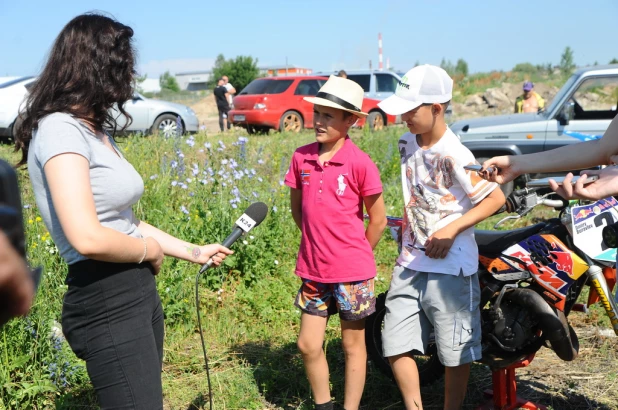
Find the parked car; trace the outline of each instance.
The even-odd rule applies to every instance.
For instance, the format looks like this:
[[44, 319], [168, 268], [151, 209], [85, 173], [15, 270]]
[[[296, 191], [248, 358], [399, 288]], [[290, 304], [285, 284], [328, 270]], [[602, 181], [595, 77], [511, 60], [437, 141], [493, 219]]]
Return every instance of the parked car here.
[[[167, 136], [175, 135], [177, 131], [177, 117], [181, 116], [182, 132], [197, 132], [199, 125], [197, 117], [192, 109], [184, 105], [147, 98], [136, 92], [132, 99], [126, 102], [125, 109], [132, 117], [132, 122], [125, 132], [137, 132], [159, 134]], [[0, 137], [7, 138], [13, 138], [13, 131], [20, 107], [27, 95], [30, 88], [36, 81], [36, 77], [23, 77], [0, 84]], [[112, 108], [113, 114], [117, 119], [119, 126], [126, 124], [126, 118], [120, 115], [118, 111]]]
[[[390, 71], [368, 70], [346, 70], [347, 78], [361, 85], [365, 92], [365, 97], [382, 101], [394, 94], [398, 84], [405, 73]], [[445, 113], [446, 123], [450, 122], [453, 112], [451, 103]], [[330, 73], [322, 72], [315, 73], [318, 75], [328, 75], [332, 74], [336, 75], [338, 71]], [[396, 122], [401, 124], [400, 116], [398, 116]]]
[[[618, 113], [618, 65], [608, 65], [583, 68], [575, 72], [561, 88], [549, 106], [543, 111], [538, 113], [516, 114], [461, 120], [450, 125], [452, 131], [458, 135], [464, 145], [468, 147], [480, 162], [496, 155], [515, 155], [540, 152], [602, 136], [612, 120]], [[503, 186], [503, 190], [510, 192], [516, 184], [522, 184], [529, 178], [535, 179], [552, 175], [538, 174], [523, 177], [513, 183]]]
[[[328, 78], [321, 76], [283, 76], [281, 77], [260, 78], [253, 81], [237, 94], [233, 100], [234, 107], [227, 116], [234, 125], [246, 128], [248, 133], [266, 132], [270, 129], [298, 132], [304, 128], [313, 128], [313, 106], [302, 98], [309, 96], [315, 96]], [[395, 116], [386, 115], [377, 105], [379, 100], [364, 98], [362, 110], [369, 113], [368, 117], [357, 122], [356, 126], [362, 126], [366, 123], [370, 124], [373, 129], [381, 129], [386, 125], [395, 123]]]

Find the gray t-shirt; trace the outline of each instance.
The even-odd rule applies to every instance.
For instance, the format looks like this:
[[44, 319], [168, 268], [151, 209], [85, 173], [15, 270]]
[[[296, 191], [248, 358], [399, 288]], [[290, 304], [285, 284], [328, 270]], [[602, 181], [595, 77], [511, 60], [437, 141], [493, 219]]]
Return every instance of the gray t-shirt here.
[[[133, 237], [142, 237], [137, 227], [138, 222], [131, 208], [140, 198], [144, 190], [143, 180], [131, 164], [124, 158], [110, 137], [110, 141], [118, 154], [112, 152], [97, 135], [75, 118], [65, 113], [53, 113], [41, 119], [31, 141], [28, 156], [28, 169], [33, 187], [36, 201], [43, 220], [62, 257], [69, 265], [87, 258], [78, 253], [68, 241], [63, 231], [54, 208], [46, 177], [44, 173], [44, 167], [48, 160], [63, 153], [76, 153], [86, 158], [90, 166], [90, 181], [98, 218], [102, 225]], [[66, 202], [72, 198], [64, 198]]]

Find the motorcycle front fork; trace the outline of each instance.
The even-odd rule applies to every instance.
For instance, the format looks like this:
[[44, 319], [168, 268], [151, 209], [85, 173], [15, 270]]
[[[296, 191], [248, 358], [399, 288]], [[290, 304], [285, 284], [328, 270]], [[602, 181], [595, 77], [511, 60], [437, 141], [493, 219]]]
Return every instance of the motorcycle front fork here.
[[613, 297], [602, 270], [598, 265], [591, 265], [589, 268], [587, 273], [591, 281], [591, 286], [595, 289], [599, 296], [600, 301], [603, 306], [604, 307], [611, 322], [614, 331], [618, 336], [618, 306], [615, 299]]

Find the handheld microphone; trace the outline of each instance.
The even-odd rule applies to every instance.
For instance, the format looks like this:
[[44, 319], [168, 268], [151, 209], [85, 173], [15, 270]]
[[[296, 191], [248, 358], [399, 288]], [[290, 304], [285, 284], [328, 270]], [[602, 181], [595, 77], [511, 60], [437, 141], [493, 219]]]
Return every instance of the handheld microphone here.
[[[252, 204], [251, 204], [235, 223], [232, 233], [223, 241], [222, 246], [229, 248], [243, 233], [247, 233], [252, 229], [260, 224], [265, 218], [269, 209], [266, 204], [262, 202], [257, 202]], [[213, 264], [212, 256], [201, 268], [199, 272], [201, 274]]]

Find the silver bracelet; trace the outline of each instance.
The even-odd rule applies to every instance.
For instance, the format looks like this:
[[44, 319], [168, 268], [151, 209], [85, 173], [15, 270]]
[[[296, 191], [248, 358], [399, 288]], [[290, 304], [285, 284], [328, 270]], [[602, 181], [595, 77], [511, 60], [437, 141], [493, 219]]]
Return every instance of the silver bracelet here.
[[146, 239], [142, 236], [141, 238], [144, 244], [144, 251], [142, 257], [138, 263], [139, 264], [141, 264], [144, 260], [147, 254], [147, 244]]

